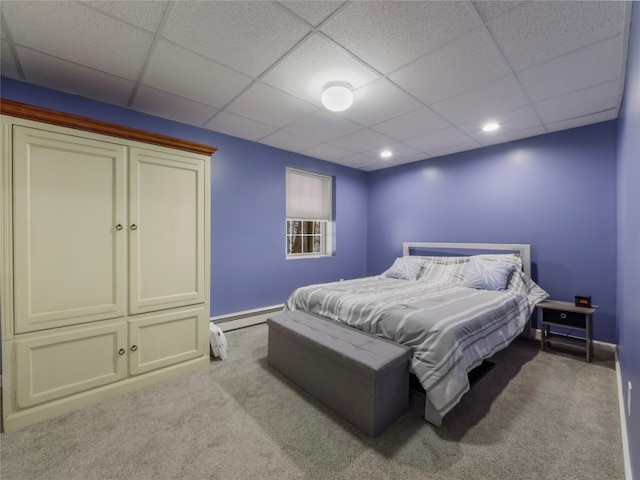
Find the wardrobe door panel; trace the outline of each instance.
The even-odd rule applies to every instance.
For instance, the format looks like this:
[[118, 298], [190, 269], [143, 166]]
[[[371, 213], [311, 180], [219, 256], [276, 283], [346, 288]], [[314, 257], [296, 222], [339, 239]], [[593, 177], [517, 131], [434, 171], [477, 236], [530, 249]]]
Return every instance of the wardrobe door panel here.
[[208, 355], [208, 320], [204, 307], [196, 308], [182, 309], [165, 313], [155, 314], [131, 322], [129, 330], [130, 344], [129, 348], [130, 362], [130, 374], [137, 375]]
[[125, 270], [126, 252], [125, 167], [126, 147], [114, 144], [65, 134], [19, 126], [13, 127], [15, 294], [15, 332], [21, 333], [123, 316], [125, 312]]
[[127, 332], [126, 323], [122, 322], [115, 325], [80, 328], [65, 332], [39, 336], [15, 342], [17, 373], [16, 377], [17, 391], [17, 406], [21, 409], [112, 383], [125, 378], [127, 373], [126, 338]]
[[202, 160], [184, 155], [134, 148], [130, 148], [130, 219], [129, 226], [130, 264], [129, 271], [130, 295], [129, 310], [134, 314], [181, 306], [203, 303], [205, 298], [204, 284], [205, 258], [204, 205], [205, 193], [204, 164]]

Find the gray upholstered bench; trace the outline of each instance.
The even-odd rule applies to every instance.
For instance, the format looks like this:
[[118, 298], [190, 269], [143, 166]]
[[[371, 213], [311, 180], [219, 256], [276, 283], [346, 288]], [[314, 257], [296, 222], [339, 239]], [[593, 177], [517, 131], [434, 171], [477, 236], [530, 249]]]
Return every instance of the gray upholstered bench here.
[[269, 328], [268, 351], [268, 363], [312, 396], [345, 418], [370, 436], [376, 436], [394, 422], [409, 408], [409, 364], [412, 354], [410, 348], [306, 312], [294, 311], [280, 314], [266, 320]]

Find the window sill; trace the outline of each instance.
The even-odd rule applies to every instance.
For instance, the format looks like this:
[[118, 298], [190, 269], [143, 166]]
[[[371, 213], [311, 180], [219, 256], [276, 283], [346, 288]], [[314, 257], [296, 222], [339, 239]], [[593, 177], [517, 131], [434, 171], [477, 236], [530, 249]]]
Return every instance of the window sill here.
[[322, 254], [319, 254], [315, 255], [288, 255], [286, 256], [286, 260], [292, 260], [307, 259], [328, 258], [332, 256], [333, 255]]

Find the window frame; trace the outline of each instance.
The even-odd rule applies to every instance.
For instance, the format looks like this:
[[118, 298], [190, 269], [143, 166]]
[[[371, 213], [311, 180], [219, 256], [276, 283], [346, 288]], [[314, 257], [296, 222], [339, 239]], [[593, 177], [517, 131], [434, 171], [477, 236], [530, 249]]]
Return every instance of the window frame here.
[[[286, 259], [318, 258], [329, 257], [333, 255], [332, 235], [334, 191], [334, 180], [331, 176], [294, 168], [286, 167], [286, 175], [292, 174], [315, 178], [327, 183], [327, 192], [325, 192], [329, 204], [324, 206], [325, 218], [316, 218], [304, 216], [288, 216], [289, 210], [288, 203], [290, 200], [287, 190], [285, 194], [285, 255]], [[292, 243], [291, 239], [298, 237], [303, 238], [320, 235], [321, 248], [319, 252], [307, 252], [293, 253], [289, 250]], [[320, 234], [300, 232], [293, 235], [290, 231], [290, 222], [301, 222], [301, 227], [303, 222], [319, 222], [321, 231]], [[285, 185], [288, 183], [285, 177]]]
[[[287, 228], [286, 236], [287, 240], [287, 248], [286, 255], [290, 257], [303, 257], [307, 258], [313, 256], [328, 256], [326, 253], [327, 249], [326, 246], [327, 242], [326, 233], [328, 226], [328, 221], [286, 218]], [[312, 247], [311, 251], [304, 251], [307, 244], [305, 240], [311, 238], [319, 238], [320, 247], [317, 252], [314, 247]], [[311, 232], [305, 232], [304, 223], [318, 223], [320, 232], [319, 233]], [[289, 250], [291, 245], [298, 237], [301, 241], [301, 246], [302, 252], [296, 253]], [[302, 230], [302, 232], [291, 232], [289, 223], [299, 223]]]

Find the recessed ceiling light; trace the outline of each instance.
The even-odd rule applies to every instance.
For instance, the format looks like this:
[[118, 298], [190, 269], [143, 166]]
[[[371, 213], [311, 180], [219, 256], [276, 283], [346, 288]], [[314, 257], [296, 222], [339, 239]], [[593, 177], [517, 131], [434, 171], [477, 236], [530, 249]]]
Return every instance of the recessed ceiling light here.
[[352, 88], [350, 84], [343, 82], [335, 82], [327, 85], [324, 90], [321, 97], [322, 103], [328, 110], [338, 112], [343, 111], [349, 108], [353, 102], [353, 97]]
[[484, 125], [482, 128], [483, 131], [488, 132], [494, 131], [500, 128], [500, 125], [494, 122], [492, 122]]
[[393, 154], [392, 152], [388, 150], [385, 150], [380, 153], [380, 157], [384, 158], [388, 158], [392, 156]]

